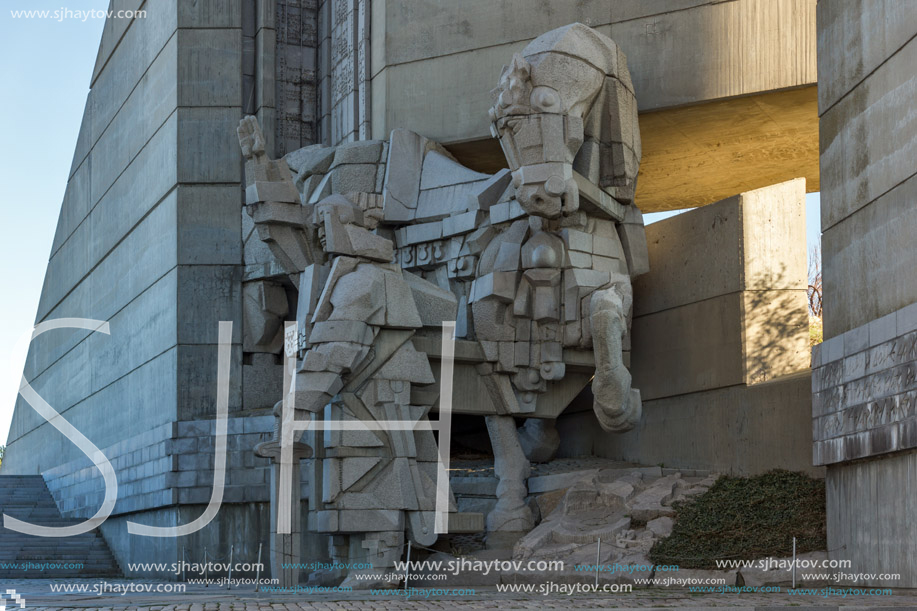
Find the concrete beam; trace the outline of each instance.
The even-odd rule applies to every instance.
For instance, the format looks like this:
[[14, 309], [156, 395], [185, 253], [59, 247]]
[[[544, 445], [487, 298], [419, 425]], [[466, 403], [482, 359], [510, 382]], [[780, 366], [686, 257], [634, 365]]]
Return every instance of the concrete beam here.
[[[705, 102], [692, 105], [641, 113], [639, 117], [643, 151], [637, 187], [636, 203], [644, 213], [702, 206], [724, 199], [734, 194], [764, 187], [795, 178], [805, 178], [808, 193], [820, 189], [819, 158], [819, 133], [816, 86], [801, 88]], [[478, 171], [493, 173], [507, 166], [498, 141], [489, 138], [450, 143], [446, 147], [462, 163]]]
[[641, 114], [643, 160], [636, 201], [644, 212], [700, 206], [741, 192], [804, 176], [811, 191], [819, 189], [815, 37], [815, 2], [808, 0], [761, 0], [627, 2], [612, 0], [560, 3], [551, 12], [534, 10], [522, 0], [508, 0], [497, 5], [481, 0], [449, 4], [417, 4], [406, 12], [401, 2], [382, 0], [373, 4], [372, 104], [374, 138], [385, 138], [394, 127], [408, 128], [446, 144], [463, 164], [481, 171], [495, 171], [506, 164], [496, 142], [490, 140], [487, 113], [502, 66], [539, 34], [577, 20], [613, 38], [627, 56]]

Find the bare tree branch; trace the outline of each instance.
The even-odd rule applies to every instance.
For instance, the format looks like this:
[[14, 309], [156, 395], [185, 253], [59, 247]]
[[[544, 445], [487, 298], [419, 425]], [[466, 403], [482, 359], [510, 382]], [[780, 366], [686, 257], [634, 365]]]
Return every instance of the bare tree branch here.
[[808, 270], [808, 288], [807, 292], [808, 300], [808, 307], [810, 315], [820, 319], [822, 318], [822, 295], [823, 297], [821, 248], [820, 241], [813, 246], [809, 255]]

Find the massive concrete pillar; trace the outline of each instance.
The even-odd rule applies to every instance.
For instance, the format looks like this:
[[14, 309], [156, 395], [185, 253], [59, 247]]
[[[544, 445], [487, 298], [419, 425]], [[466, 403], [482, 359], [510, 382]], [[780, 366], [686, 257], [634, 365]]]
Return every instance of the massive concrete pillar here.
[[917, 562], [912, 551], [917, 539], [917, 482], [913, 476], [917, 467], [917, 264], [917, 178], [914, 161], [917, 156], [917, 115], [913, 112], [917, 90], [917, 11], [909, 0], [819, 2], [817, 15], [822, 194], [824, 342], [813, 351], [814, 462], [827, 468], [828, 546], [833, 556], [852, 560], [851, 573], [901, 573], [902, 580], [874, 580], [867, 585], [917, 587]]

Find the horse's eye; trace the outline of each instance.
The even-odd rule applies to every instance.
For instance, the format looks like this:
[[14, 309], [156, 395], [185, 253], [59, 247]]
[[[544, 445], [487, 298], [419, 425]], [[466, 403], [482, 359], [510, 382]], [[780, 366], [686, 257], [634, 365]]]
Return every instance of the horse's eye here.
[[531, 105], [540, 111], [549, 112], [560, 112], [561, 108], [560, 99], [558, 93], [554, 90], [548, 87], [541, 86], [533, 89], [530, 99]]

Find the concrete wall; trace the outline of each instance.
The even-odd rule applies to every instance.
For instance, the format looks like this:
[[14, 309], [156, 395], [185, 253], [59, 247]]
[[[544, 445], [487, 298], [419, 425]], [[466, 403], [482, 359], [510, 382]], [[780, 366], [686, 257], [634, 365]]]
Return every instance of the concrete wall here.
[[[144, 19], [118, 24], [118, 30], [106, 25], [47, 270], [37, 316], [37, 322], [69, 316], [111, 320], [111, 337], [79, 331], [51, 331], [32, 343], [24, 373], [39, 393], [96, 444], [105, 447], [124, 437], [162, 424], [178, 416], [175, 392], [144, 396], [136, 392], [154, 378], [173, 383], [177, 374], [176, 312], [167, 306], [175, 300], [178, 283], [178, 165], [178, 13], [176, 4], [167, 2]], [[4, 473], [36, 473], [80, 456], [80, 452], [44, 421], [20, 398], [15, 409]], [[115, 408], [135, 402], [135, 410]]]
[[818, 3], [819, 80], [819, 104], [821, 144], [823, 257], [824, 261], [824, 332], [826, 338], [837, 336], [917, 301], [917, 242], [912, 238], [917, 232], [917, 183], [914, 160], [917, 155], [917, 115], [912, 110], [917, 91], [917, 38], [917, 12], [908, 0], [880, 0], [875, 2], [846, 0]]
[[[487, 110], [493, 102], [489, 92], [495, 87], [502, 67], [533, 38], [554, 28], [574, 22], [585, 23], [613, 39], [626, 54], [641, 111], [646, 111], [815, 83], [813, 2], [738, 0], [723, 3], [706, 0], [660, 0], [649, 2], [602, 0], [534, 6], [524, 1], [493, 2], [476, 0], [448, 3], [383, 0], [372, 3], [373, 134], [378, 139], [396, 127], [410, 127], [432, 138], [446, 142], [488, 136]], [[431, 107], [450, 110], [442, 113], [430, 112]]]
[[[118, 497], [113, 516], [102, 525], [102, 531], [123, 570], [129, 563], [180, 562], [183, 546], [192, 561], [200, 562], [204, 547], [215, 557], [226, 558], [233, 545], [239, 561], [254, 562], [257, 557], [259, 538], [251, 535], [260, 533], [260, 540], [265, 544], [263, 560], [267, 563], [269, 520], [269, 501], [270, 461], [254, 455], [254, 446], [271, 438], [273, 433], [273, 416], [248, 416], [241, 418], [230, 418], [228, 424], [227, 474], [222, 505], [216, 519], [201, 531], [178, 539], [129, 536], [125, 527], [128, 520], [152, 526], [174, 526], [191, 522], [202, 514], [212, 495], [214, 455], [214, 420], [203, 420], [168, 423], [101, 449], [109, 459], [118, 474]], [[43, 475], [64, 517], [78, 519], [90, 518], [102, 503], [105, 491], [100, 474], [84, 456], [45, 471]], [[166, 572], [137, 572], [130, 575], [175, 579], [176, 575]], [[304, 470], [299, 492], [307, 504], [310, 493]], [[323, 557], [324, 549], [315, 549], [315, 542], [306, 535], [304, 539], [316, 557]], [[270, 574], [269, 567], [262, 573]]]
[[[24, 374], [37, 391], [106, 454], [114, 467], [120, 488], [113, 514], [101, 529], [123, 569], [130, 562], [179, 562], [183, 546], [197, 562], [206, 546], [215, 557], [227, 558], [232, 544], [241, 560], [255, 562], [259, 539], [268, 542], [269, 461], [253, 456], [254, 445], [271, 437], [273, 417], [256, 415], [274, 404], [265, 395], [280, 388], [274, 359], [242, 358], [242, 283], [246, 264], [264, 263], [258, 252], [243, 262], [242, 163], [235, 129], [243, 113], [256, 114], [263, 123], [270, 150], [288, 151], [310, 143], [315, 136], [315, 70], [316, 10], [294, 0], [176, 0], [140, 3], [121, 8], [145, 8], [146, 18], [106, 22], [41, 296], [37, 322], [78, 316], [110, 321], [111, 335], [67, 330], [51, 331], [32, 342]], [[102, 478], [90, 461], [21, 399], [17, 403], [2, 473], [42, 473], [65, 518], [85, 518], [94, 514], [105, 496]], [[226, 485], [221, 512], [204, 530], [183, 539], [128, 536], [126, 521], [169, 527], [196, 520], [211, 497], [216, 386], [218, 321], [233, 321], [229, 412], [229, 430]], [[243, 403], [243, 369], [250, 389]]]
[[813, 458], [816, 464], [830, 465], [917, 447], [917, 391], [917, 302], [827, 341], [813, 348], [813, 427], [814, 437]]
[[[409, 0], [376, 0], [372, 2], [371, 89], [372, 138], [384, 138], [396, 127], [408, 128], [436, 140], [455, 145], [453, 153], [477, 169], [492, 171], [503, 163], [497, 144], [490, 140], [487, 113], [502, 68], [535, 37], [554, 28], [574, 22], [584, 23], [611, 37], [626, 54], [640, 109], [644, 164], [636, 200], [644, 212], [703, 205], [736, 193], [805, 175], [812, 190], [818, 190], [817, 118], [814, 88], [798, 93], [791, 89], [815, 85], [815, 0], [653, 0], [597, 0], [533, 3], [528, 0], [433, 2]], [[716, 108], [696, 112], [684, 108], [719, 101]]]
[[[234, 320], [230, 411], [245, 414], [242, 389], [241, 280], [258, 277], [259, 254], [243, 262], [239, 152], [234, 130], [243, 112], [258, 114], [274, 154], [306, 144], [316, 132], [333, 141], [385, 134], [399, 125], [454, 143], [487, 135], [486, 111], [501, 65], [537, 34], [572, 21], [583, 21], [614, 37], [628, 53], [642, 111], [654, 113], [656, 143], [677, 132], [699, 147], [645, 154], [649, 169], [662, 158], [670, 172], [644, 182], [641, 205], [669, 207], [710, 201], [758, 184], [762, 164], [771, 168], [767, 181], [798, 176], [800, 160], [778, 152], [789, 145], [805, 151], [805, 89], [815, 81], [811, 0], [665, 0], [654, 3], [609, 0], [553, 4], [546, 11], [518, 2], [433, 3], [348, 0], [339, 15], [327, 1], [306, 7], [292, 0], [174, 0], [152, 3], [132, 2], [148, 10], [145, 19], [106, 22], [47, 272], [37, 321], [73, 316], [110, 320], [111, 336], [61, 330], [39, 337], [31, 348], [25, 373], [42, 395], [103, 450], [134, 439], [114, 456], [125, 495], [106, 533], [121, 561], [177, 557], [179, 543], [152, 543], [122, 534], [128, 512], [164, 525], [192, 519], [209, 492], [200, 477], [208, 456], [175, 432], [177, 420], [207, 427], [214, 413], [217, 321]], [[689, 407], [704, 392], [722, 393], [709, 401], [725, 407], [735, 401], [732, 388], [785, 374], [794, 361], [785, 355], [756, 365], [750, 358], [772, 350], [772, 340], [756, 348], [755, 314], [763, 310], [764, 326], [774, 320], [772, 295], [791, 295], [796, 289], [777, 284], [756, 288], [745, 267], [742, 283], [713, 296], [689, 298], [643, 315], [663, 317], [680, 308], [701, 307], [709, 323], [728, 310], [734, 328], [721, 330], [730, 360], [722, 363], [725, 375], [685, 386], [646, 388], [659, 401], [683, 397]], [[99, 480], [79, 452], [21, 401], [16, 408], [3, 473], [46, 473], [62, 507], [72, 516], [85, 515], [99, 496]], [[743, 121], [768, 125], [771, 114], [795, 117], [717, 158], [720, 171], [690, 174], [691, 165], [701, 152], [716, 157], [714, 142], [726, 133], [720, 117], [736, 105], [690, 120], [705, 138], [684, 135], [679, 111], [712, 101], [745, 101]], [[211, 529], [265, 528], [257, 507], [265, 499], [244, 486], [262, 489], [264, 470], [236, 464], [227, 501], [240, 505]], [[677, 320], [648, 325], [638, 321], [634, 339], [644, 336]], [[230, 440], [241, 456], [250, 451], [244, 430]], [[253, 359], [247, 366], [251, 378], [273, 368]], [[308, 71], [328, 58], [326, 70], [309, 81]], [[335, 40], [352, 42], [339, 58]], [[170, 432], [160, 439], [145, 438], [150, 431]], [[613, 454], [601, 438], [595, 451]], [[251, 404], [268, 407], [259, 394]]]
[[558, 419], [558, 428], [562, 441], [559, 453], [563, 456], [579, 456], [590, 454], [645, 464], [744, 475], [756, 474], [777, 468], [808, 472], [813, 475], [823, 475], [824, 470], [811, 465], [811, 433], [809, 412], [811, 377], [807, 371], [752, 386], [733, 386], [644, 402], [644, 415], [635, 430], [625, 434], [609, 435], [600, 430], [591, 411], [581, 411]]
[[[175, 1], [142, 4], [147, 17], [106, 22], [35, 322], [75, 317], [110, 321], [110, 335], [69, 330], [52, 330], [32, 342], [24, 373], [38, 392], [113, 462], [121, 489], [109, 532], [129, 514], [141, 522], [175, 524], [182, 504], [200, 504], [204, 469], [186, 464], [172, 444], [178, 420], [212, 419], [215, 412], [218, 321], [234, 321], [229, 410], [241, 411], [241, 167], [235, 128], [241, 116], [243, 70], [241, 1], [227, 5], [214, 0], [192, 3]], [[102, 480], [88, 459], [20, 398], [16, 406], [2, 473], [43, 473], [66, 517], [89, 517], [102, 502]], [[174, 556], [176, 541], [107, 537], [120, 561], [152, 561], [154, 548]], [[227, 502], [257, 501], [232, 492]], [[124, 550], [147, 550], [134, 556]], [[237, 477], [252, 479], [243, 469]]]
[[[746, 193], [646, 226], [650, 272], [635, 279], [630, 371], [643, 399], [644, 416], [636, 429], [623, 435], [602, 434], [590, 409], [559, 418], [558, 425], [564, 442], [561, 451], [570, 456], [588, 453], [648, 464], [746, 474], [781, 468], [820, 473], [811, 463], [811, 406], [808, 340], [804, 182], [800, 179]], [[575, 409], [591, 402], [591, 397], [581, 397]]]
[[[917, 584], [917, 559], [913, 553], [914, 543], [917, 539], [917, 502], [914, 473], [917, 468], [917, 452], [912, 450], [888, 455], [880, 460], [870, 460], [847, 463], [827, 468], [826, 481], [828, 544], [831, 559], [849, 559], [853, 565], [844, 573], [898, 573], [903, 577], [899, 580], [861, 580], [855, 586], [911, 588]], [[849, 580], [842, 583], [854, 585]]]
[[917, 571], [911, 551], [917, 539], [913, 488], [917, 423], [914, 413], [917, 315], [917, 247], [913, 238], [917, 229], [917, 182], [914, 160], [917, 155], [917, 121], [913, 101], [917, 95], [917, 12], [908, 0], [847, 0], [838, 2], [819, 2], [817, 13], [822, 194], [824, 342], [813, 351], [813, 399], [814, 459], [827, 467], [828, 546], [833, 557], [852, 559], [852, 572], [901, 573], [902, 580], [872, 582], [868, 585], [917, 587]]
[[[318, 82], [319, 76], [317, 52], [319, 42], [317, 2], [304, 2], [300, 0], [246, 0], [242, 5], [244, 35], [251, 33], [251, 39], [245, 39], [246, 46], [243, 61], [247, 62], [252, 58], [255, 91], [243, 99], [243, 105], [253, 101], [253, 108], [246, 108], [246, 114], [256, 114], [269, 140], [268, 145], [276, 158], [317, 141], [318, 123]], [[247, 18], [249, 14], [254, 14], [254, 19]]]
[[804, 180], [797, 180], [746, 193], [646, 226], [650, 271], [634, 281], [634, 316], [632, 330], [632, 375], [645, 400], [737, 385], [754, 384], [809, 368], [806, 304], [806, 260]]
[[[270, 578], [269, 539], [270, 507], [268, 502], [223, 505], [218, 518], [196, 533], [177, 539], [168, 539], [130, 536], [127, 531], [127, 521], [135, 521], [135, 516], [123, 515], [110, 518], [100, 528], [115, 557], [123, 569], [129, 563], [166, 564], [166, 570], [138, 570], [130, 573], [131, 577], [175, 581], [181, 580], [182, 576], [170, 568], [183, 562], [203, 564], [205, 548], [208, 561], [215, 564], [227, 564], [231, 550], [235, 567], [231, 577], [255, 579], [260, 544], [262, 566], [259, 578]], [[198, 518], [207, 508], [203, 505], [183, 505], [145, 511], [142, 519], [145, 524], [162, 527], [186, 524]], [[305, 531], [307, 513], [305, 505], [301, 530], [303, 557], [309, 562], [330, 562], [326, 537]], [[211, 578], [227, 577], [227, 571], [211, 571], [206, 574]], [[195, 574], [188, 570], [184, 576], [188, 579], [204, 579], [204, 574]], [[309, 571], [302, 571], [301, 582], [307, 581]], [[243, 570], [246, 564], [250, 565], [250, 570]]]

